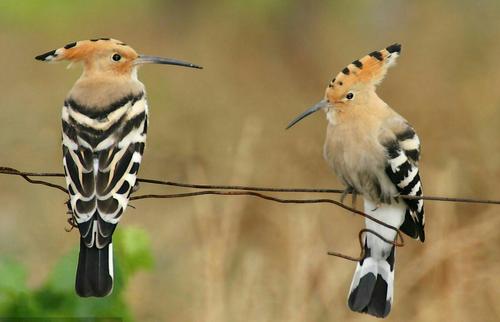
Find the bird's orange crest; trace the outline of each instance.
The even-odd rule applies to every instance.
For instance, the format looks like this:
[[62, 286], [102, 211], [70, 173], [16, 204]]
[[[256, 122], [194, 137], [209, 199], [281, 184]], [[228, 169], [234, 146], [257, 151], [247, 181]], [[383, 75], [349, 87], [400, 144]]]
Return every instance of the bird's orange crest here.
[[136, 67], [143, 64], [157, 64], [174, 65], [200, 69], [203, 67], [187, 62], [170, 58], [165, 58], [156, 56], [140, 55], [132, 48], [126, 44], [118, 40], [109, 38], [97, 38], [99, 39], [84, 40], [70, 43], [60, 48], [45, 53], [41, 55], [36, 56], [35, 59], [48, 62], [54, 62], [66, 60], [72, 62], [83, 62], [84, 66], [84, 74], [89, 75], [112, 75], [117, 76], [135, 77]]
[[401, 45], [396, 43], [381, 50], [372, 52], [360, 59], [354, 61], [342, 70], [330, 83], [327, 89], [327, 96], [335, 99], [340, 99], [356, 85], [373, 87], [382, 81], [386, 73], [388, 68], [394, 64], [401, 51]]
[[63, 47], [56, 49], [35, 57], [37, 60], [49, 62], [68, 61], [72, 63], [79, 62], [83, 62], [86, 71], [89, 72], [98, 70], [126, 75], [131, 73], [133, 65], [135, 59], [139, 56], [136, 51], [126, 44], [118, 40], [109, 38], [99, 38], [97, 39], [85, 40], [69, 43]]
[[133, 59], [138, 56], [134, 49], [119, 40], [108, 38], [99, 38], [97, 39], [85, 40], [69, 43], [63, 47], [56, 49], [35, 57], [38, 60], [50, 62], [61, 61], [63, 60], [76, 61], [86, 60], [94, 55], [102, 53], [108, 53], [115, 52], [123, 56]]

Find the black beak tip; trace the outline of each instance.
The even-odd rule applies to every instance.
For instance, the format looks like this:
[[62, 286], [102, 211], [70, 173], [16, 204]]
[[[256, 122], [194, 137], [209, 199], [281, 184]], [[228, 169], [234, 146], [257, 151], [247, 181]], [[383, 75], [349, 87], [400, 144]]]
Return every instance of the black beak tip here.
[[51, 58], [53, 58], [58, 55], [56, 55], [56, 50], [52, 50], [52, 51], [47, 52], [43, 54], [36, 56], [35, 59], [41, 61], [47, 61], [47, 58], [51, 56], [54, 56]]
[[297, 120], [298, 119], [294, 120], [287, 125], [285, 129], [286, 130], [288, 130], [298, 123], [300, 120], [301, 119]]

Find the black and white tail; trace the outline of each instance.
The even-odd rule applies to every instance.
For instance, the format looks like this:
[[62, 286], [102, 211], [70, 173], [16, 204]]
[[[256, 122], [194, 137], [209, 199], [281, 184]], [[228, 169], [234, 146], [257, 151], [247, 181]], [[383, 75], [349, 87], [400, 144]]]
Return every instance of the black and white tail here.
[[109, 295], [113, 288], [113, 249], [112, 242], [100, 249], [95, 246], [89, 248], [85, 244], [84, 240], [82, 238], [80, 244], [80, 250], [76, 276], [76, 280], [75, 289], [78, 295], [82, 297], [90, 297], [88, 296], [103, 297]]
[[395, 248], [393, 247], [387, 258], [378, 259], [371, 256], [370, 249], [365, 240], [365, 256], [357, 265], [351, 285], [348, 300], [348, 304], [351, 310], [358, 312], [367, 313], [379, 317], [385, 317], [389, 314], [392, 305], [394, 284], [394, 262]]
[[[364, 242], [364, 256], [357, 265], [350, 288], [348, 299], [348, 304], [351, 310], [358, 312], [366, 313], [378, 317], [386, 317], [390, 312], [393, 302], [394, 280], [395, 248], [392, 244], [386, 242], [374, 234], [366, 231]], [[403, 202], [395, 202], [391, 204], [377, 204], [365, 198], [364, 201], [364, 212], [396, 228], [400, 227], [404, 220], [407, 207]], [[378, 234], [388, 240], [394, 240], [396, 236], [396, 231], [378, 224], [367, 218], [365, 221], [366, 228]]]

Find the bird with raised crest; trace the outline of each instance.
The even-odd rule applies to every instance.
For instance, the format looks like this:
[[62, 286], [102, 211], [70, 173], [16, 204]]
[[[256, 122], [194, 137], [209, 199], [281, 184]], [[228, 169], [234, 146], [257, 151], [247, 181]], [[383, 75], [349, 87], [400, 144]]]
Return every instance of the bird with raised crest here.
[[74, 42], [36, 57], [39, 61], [52, 62], [65, 61], [83, 64], [83, 73], [71, 89], [64, 102], [62, 109], [62, 141], [64, 170], [69, 198], [68, 205], [70, 216], [80, 233], [80, 251], [77, 267], [75, 289], [77, 294], [83, 297], [101, 297], [109, 295], [113, 288], [113, 258], [112, 235], [127, 206], [130, 195], [136, 185], [136, 180], [145, 145], [148, 122], [148, 107], [144, 85], [137, 79], [137, 68], [143, 64], [165, 64], [196, 68], [200, 66], [178, 60], [137, 54], [135, 50], [123, 42], [108, 37]]
[[[423, 200], [401, 198], [400, 195], [421, 196], [422, 192], [418, 165], [420, 154], [420, 141], [414, 129], [406, 120], [387, 105], [375, 92], [376, 87], [384, 78], [388, 68], [394, 64], [401, 51], [401, 44], [394, 44], [386, 48], [369, 54], [345, 67], [330, 83], [326, 89], [324, 99], [294, 119], [287, 128], [292, 126], [307, 116], [319, 110], [325, 111], [328, 123], [324, 151], [324, 157], [346, 188], [346, 193], [361, 194], [364, 200], [364, 212], [400, 230], [410, 236], [423, 242], [425, 238], [424, 229], [425, 222]], [[348, 297], [348, 305], [351, 310], [370, 314], [379, 317], [387, 317], [393, 305], [395, 246], [366, 231], [363, 238], [364, 247], [363, 256], [356, 266]], [[389, 241], [395, 241], [396, 231], [376, 223], [367, 218], [365, 222], [366, 228], [378, 234]]]

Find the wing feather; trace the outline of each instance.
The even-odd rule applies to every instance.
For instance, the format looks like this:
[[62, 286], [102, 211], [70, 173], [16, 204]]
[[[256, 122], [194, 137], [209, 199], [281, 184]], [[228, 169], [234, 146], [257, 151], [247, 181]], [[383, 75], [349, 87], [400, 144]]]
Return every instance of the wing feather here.
[[[73, 100], [68, 100], [63, 108], [63, 160], [67, 184], [70, 195], [70, 205], [85, 243], [89, 247], [95, 245], [99, 248], [105, 247], [111, 240], [111, 236], [127, 205], [129, 196], [135, 184], [137, 172], [141, 161], [146, 137], [147, 117], [147, 105], [144, 93], [139, 96], [121, 103], [128, 108], [113, 108], [112, 113], [123, 113], [123, 115], [113, 115], [113, 119], [95, 112], [85, 115], [85, 107], [72, 108], [70, 104], [75, 104]], [[88, 120], [83, 123], [77, 121], [83, 119]], [[111, 124], [102, 124], [109, 121]]]
[[[392, 140], [385, 144], [388, 158], [386, 168], [386, 173], [401, 195], [418, 196], [422, 196], [422, 187], [419, 173], [418, 164], [420, 156], [420, 142], [418, 137], [414, 130], [409, 124], [405, 123], [405, 126], [395, 131], [395, 139]], [[403, 199], [408, 208], [405, 215], [405, 219], [400, 229], [408, 235], [423, 242], [425, 238], [424, 228], [425, 224], [423, 201], [422, 199]]]

